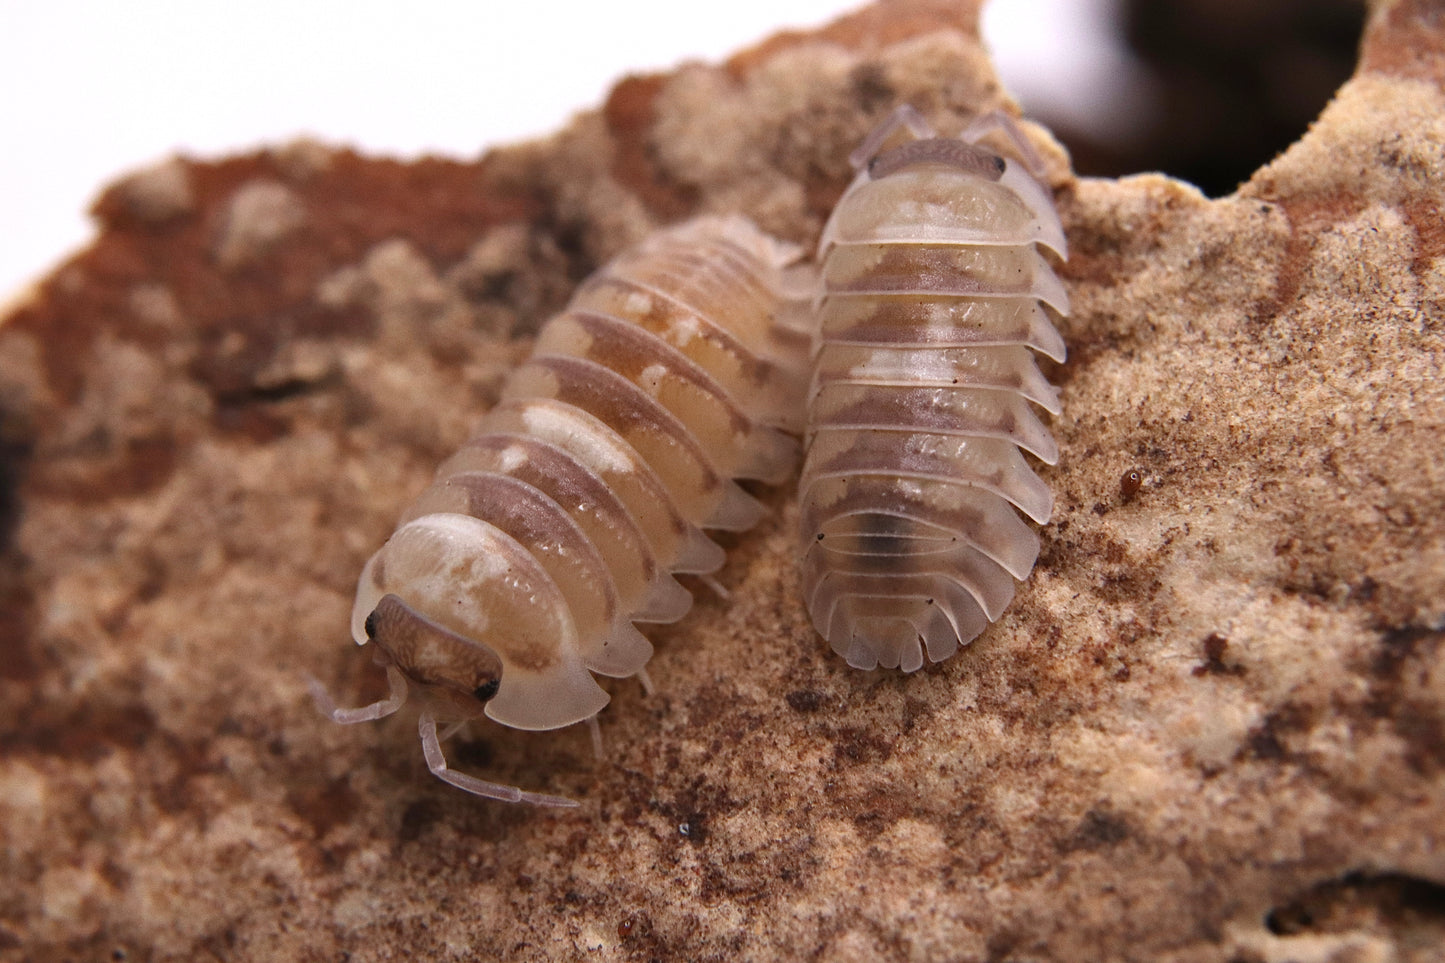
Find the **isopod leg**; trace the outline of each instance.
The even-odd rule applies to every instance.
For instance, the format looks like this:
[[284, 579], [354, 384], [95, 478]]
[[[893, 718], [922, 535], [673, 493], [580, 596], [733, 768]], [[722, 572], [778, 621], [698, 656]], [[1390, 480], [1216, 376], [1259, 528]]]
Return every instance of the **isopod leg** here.
[[595, 758], [602, 761], [605, 757], [605, 752], [599, 722], [595, 714], [584, 720], [587, 724]]
[[655, 685], [644, 667], [639, 669], [635, 674], [638, 680], [642, 686], [646, 695], [650, 697], [655, 695], [656, 689]]
[[418, 727], [425, 757], [430, 770], [435, 776], [456, 787], [480, 796], [507, 802], [522, 802], [540, 806], [575, 807], [579, 805], [576, 801], [556, 796], [522, 791], [518, 788], [490, 782], [450, 770], [441, 749], [436, 720], [428, 710], [420, 714]]
[[704, 586], [713, 592], [721, 601], [727, 601], [730, 597], [730, 592], [719, 580], [709, 574], [698, 574], [693, 576]]
[[856, 172], [866, 166], [879, 151], [888, 138], [901, 127], [906, 126], [915, 138], [922, 140], [933, 138], [937, 136], [930, 124], [911, 104], [904, 103], [897, 106], [891, 114], [877, 126], [849, 156], [849, 162]]
[[1046, 172], [1044, 162], [1023, 133], [1022, 129], [1014, 118], [999, 109], [994, 109], [977, 116], [959, 135], [959, 139], [971, 144], [977, 144], [984, 138], [996, 131], [1004, 135], [1015, 149], [1020, 160], [1031, 175], [1041, 183], [1045, 180]]
[[320, 712], [339, 724], [353, 724], [375, 720], [396, 713], [405, 701], [408, 689], [405, 677], [395, 666], [388, 666], [386, 671], [390, 690], [388, 698], [357, 708], [339, 708], [323, 684], [313, 677], [308, 677], [308, 687], [315, 703]]

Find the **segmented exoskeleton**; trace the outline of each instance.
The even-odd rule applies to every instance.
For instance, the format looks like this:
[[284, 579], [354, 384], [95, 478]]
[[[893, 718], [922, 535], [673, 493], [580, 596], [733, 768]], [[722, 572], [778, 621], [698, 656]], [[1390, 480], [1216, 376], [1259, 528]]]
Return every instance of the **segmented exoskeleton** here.
[[387, 670], [392, 695], [370, 707], [338, 709], [318, 684], [312, 688], [323, 711], [341, 723], [360, 722], [393, 713], [409, 694], [423, 702], [419, 728], [429, 767], [438, 777], [480, 796], [548, 805], [573, 805], [569, 800], [491, 783], [447, 769], [437, 724], [485, 716], [516, 729], [547, 730], [593, 719], [610, 698], [593, 677], [640, 675], [653, 650], [634, 622], [670, 623], [685, 614], [693, 599], [672, 574], [714, 572], [724, 554], [700, 529], [746, 530], [764, 511], [733, 479], [786, 480], [796, 466], [799, 431], [806, 341], [777, 326], [782, 270], [795, 253], [740, 218], [702, 218], [658, 234], [601, 269], [582, 285], [565, 311], [542, 327], [532, 358], [508, 378], [500, 401], [403, 516], [400, 527], [363, 568], [353, 612], [352, 634]]
[[[1004, 114], [987, 115], [956, 138], [939, 138], [916, 111], [902, 106], [870, 135], [850, 159], [858, 173], [835, 208], [820, 241], [821, 278], [805, 460], [800, 486], [802, 586], [813, 625], [853, 667], [918, 669], [928, 659], [941, 662], [1000, 616], [1038, 557], [1039, 537], [1008, 505], [1043, 523], [1051, 516], [1052, 496], [1021, 455], [1021, 448], [1053, 465], [1058, 447], [1029, 404], [1059, 412], [1058, 392], [1039, 373], [1031, 349], [1061, 362], [1066, 350], [1050, 316], [1069, 312], [1066, 292], [1039, 248], [1067, 258], [1065, 238], [1050, 196], [1026, 167], [1042, 168], [1031, 148]], [[979, 139], [997, 130], [1010, 137], [1025, 164], [978, 145]], [[902, 127], [913, 137], [900, 146], [888, 146]]]

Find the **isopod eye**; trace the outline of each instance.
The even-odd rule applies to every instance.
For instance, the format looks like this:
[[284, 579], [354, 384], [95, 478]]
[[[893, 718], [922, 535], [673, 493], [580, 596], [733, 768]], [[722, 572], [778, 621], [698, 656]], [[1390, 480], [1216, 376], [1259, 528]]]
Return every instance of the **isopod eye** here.
[[993, 159], [993, 164], [999, 175], [1001, 175], [1006, 172], [1007, 162], [1003, 157], [995, 155]]
[[500, 685], [500, 679], [494, 678], [477, 687], [473, 693], [474, 698], [479, 702], [484, 703], [492, 699], [498, 692]]

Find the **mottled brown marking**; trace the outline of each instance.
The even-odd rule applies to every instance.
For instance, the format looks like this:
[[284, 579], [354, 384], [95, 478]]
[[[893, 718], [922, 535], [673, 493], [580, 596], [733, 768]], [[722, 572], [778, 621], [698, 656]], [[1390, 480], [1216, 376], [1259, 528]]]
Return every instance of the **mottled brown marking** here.
[[628, 440], [639, 433], [656, 434], [666, 439], [677, 457], [685, 459], [700, 476], [704, 490], [710, 490], [723, 482], [711, 466], [711, 460], [695, 439], [676, 418], [653, 399], [625, 379], [598, 365], [558, 356], [533, 358], [529, 365], [553, 371], [558, 382], [557, 400], [573, 405], [593, 415]]
[[1012, 266], [1001, 263], [991, 249], [981, 256], [972, 248], [955, 245], [935, 245], [916, 243], [881, 246], [878, 259], [855, 277], [847, 280], [828, 277], [828, 268], [824, 269], [830, 294], [877, 293], [933, 293], [963, 296], [982, 296], [1029, 293], [1033, 282], [1032, 275], [1010, 277]]
[[[667, 341], [676, 326], [686, 322], [695, 322], [700, 336], [738, 359], [744, 377], [761, 388], [780, 375], [775, 365], [760, 357], [734, 333], [722, 327], [714, 320], [700, 316], [680, 303], [628, 278], [606, 275], [593, 278], [579, 288], [578, 303], [591, 306], [593, 298], [618, 314], [627, 313], [627, 319]], [[648, 307], [643, 313], [622, 312], [620, 299], [637, 297]]]
[[1290, 222], [1290, 234], [1278, 270], [1274, 291], [1250, 312], [1249, 321], [1255, 325], [1264, 326], [1280, 315], [1292, 310], [1307, 273], [1313, 248], [1315, 234], [1355, 217], [1363, 208], [1363, 202], [1358, 196], [1342, 194], [1283, 199], [1279, 200]]
[[1406, 746], [1406, 760], [1415, 771], [1425, 776], [1433, 777], [1445, 771], [1445, 720], [1440, 711], [1438, 701], [1422, 695], [1410, 683], [1411, 679], [1423, 678], [1445, 649], [1445, 633], [1414, 626], [1388, 630], [1382, 634], [1378, 648], [1367, 666], [1371, 680], [1368, 695], [1361, 709], [1369, 718], [1387, 721]]
[[[571, 318], [596, 338], [588, 357], [637, 383], [648, 365], [660, 364], [667, 368], [669, 378], [676, 379], [696, 391], [710, 396], [724, 408], [733, 434], [741, 436], [750, 428], [749, 421], [730, 396], [706, 371], [660, 339], [650, 336], [636, 325], [588, 312], [578, 312]], [[678, 412], [677, 416], [686, 423], [687, 412]]]
[[287, 802], [290, 808], [311, 827], [315, 839], [320, 840], [334, 827], [348, 823], [362, 805], [362, 799], [350, 786], [346, 778], [312, 782], [292, 788], [287, 794]]
[[[620, 545], [622, 554], [636, 566], [637, 579], [648, 584], [657, 576], [657, 563], [645, 535], [624, 504], [593, 471], [561, 448], [526, 436], [499, 433], [477, 436], [468, 441], [466, 448], [484, 451], [493, 456], [492, 469], [502, 468], [502, 454], [510, 450], [525, 452], [525, 460], [508, 470], [507, 475], [528, 485], [562, 505], [594, 505], [592, 515], [601, 520], [610, 520], [615, 527], [608, 529], [609, 544], [614, 542]], [[376, 574], [378, 584], [383, 576]]]
[[1117, 846], [1130, 838], [1131, 832], [1127, 820], [1120, 814], [1101, 808], [1087, 811], [1071, 836], [1059, 843], [1062, 852], [1105, 850]]
[[892, 756], [895, 746], [895, 741], [869, 730], [854, 726], [846, 726], [839, 729], [834, 736], [835, 745], [834, 754], [835, 764], [840, 768], [857, 765], [870, 765], [884, 762]]
[[[37, 297], [20, 308], [9, 323], [40, 337], [49, 385], [69, 401], [79, 392], [92, 341], [104, 331], [147, 345], [160, 345], [165, 334], [136, 319], [128, 303], [136, 283], [159, 284], [171, 293], [190, 333], [204, 341], [234, 330], [255, 346], [250, 368], [227, 375], [231, 384], [243, 382], [273, 355], [280, 336], [366, 335], [371, 323], [355, 314], [318, 306], [313, 297], [318, 281], [337, 269], [358, 262], [368, 249], [384, 239], [404, 237], [438, 265], [457, 261], [488, 227], [531, 217], [538, 207], [529, 196], [494, 184], [487, 166], [428, 157], [406, 163], [336, 150], [325, 166], [298, 178], [270, 151], [205, 163], [185, 162], [195, 199], [193, 211], [160, 231], [131, 218], [124, 183], [106, 191], [93, 210], [107, 229], [61, 271], [42, 284]], [[308, 210], [308, 226], [284, 239], [268, 258], [265, 271], [249, 270], [226, 276], [210, 257], [210, 242], [235, 191], [256, 178], [282, 181]]]
[[989, 388], [959, 388], [928, 386], [913, 388], [890, 386], [872, 386], [870, 397], [851, 403], [820, 405], [815, 401], [814, 427], [847, 428], [883, 427], [918, 432], [934, 432], [944, 435], [964, 434], [1010, 438], [1016, 437], [1019, 419], [1007, 409], [1000, 410], [992, 423], [984, 422], [976, 408], [969, 409], [970, 422], [966, 425], [960, 423], [959, 411], [981, 395], [1000, 395], [1005, 393]]
[[1402, 204], [1400, 209], [1406, 221], [1416, 233], [1418, 249], [1410, 268], [1415, 277], [1422, 278], [1435, 261], [1445, 256], [1445, 213], [1438, 199], [1412, 199]]
[[[388, 594], [383, 597], [366, 621], [366, 631], [370, 640], [387, 653], [400, 669], [410, 678], [422, 684], [443, 686], [465, 695], [472, 695], [480, 690], [494, 694], [502, 672], [502, 662], [493, 650], [476, 640], [465, 638], [417, 612], [396, 595]], [[555, 662], [555, 656], [546, 652], [546, 661], [539, 665], [524, 664], [524, 659], [512, 658], [518, 665], [530, 669], [545, 668]], [[542, 657], [530, 652], [525, 654], [535, 662]]]
[[1396, 0], [1381, 16], [1377, 16], [1365, 34], [1357, 73], [1374, 73], [1432, 83], [1438, 88], [1445, 89], [1445, 31], [1441, 24], [1441, 8], [1437, 0]]
[[1210, 633], [1201, 643], [1204, 659], [1202, 663], [1192, 668], [1191, 673], [1195, 678], [1207, 675], [1240, 676], [1245, 674], [1245, 667], [1238, 664], [1228, 664], [1223, 660], [1229, 645], [1229, 640], [1218, 633]]
[[117, 751], [136, 752], [151, 743], [161, 733], [155, 715], [144, 705], [93, 701], [74, 705], [34, 702], [22, 708], [26, 726], [0, 732], [0, 755], [54, 756], [79, 764], [93, 764]]
[[133, 498], [152, 493], [168, 482], [180, 464], [180, 450], [185, 440], [172, 437], [153, 437], [117, 439], [105, 431], [99, 431], [83, 441], [74, 458], [51, 458], [35, 464], [29, 484], [54, 496], [64, 497], [80, 505], [99, 505], [116, 499]]
[[[817, 712], [823, 706], [825, 697], [820, 691], [812, 689], [800, 689], [786, 693], [785, 700], [790, 708], [799, 713], [806, 714]], [[821, 532], [818, 537], [822, 540]]]
[[27, 684], [36, 678], [40, 670], [33, 647], [31, 634], [36, 622], [35, 601], [33, 591], [22, 577], [23, 563], [13, 553], [7, 552], [0, 556], [0, 639], [6, 640], [4, 656], [0, 658], [0, 679]]
[[1294, 758], [1295, 754], [1289, 746], [1289, 738], [1295, 735], [1308, 732], [1316, 725], [1316, 714], [1311, 707], [1291, 702], [1285, 702], [1279, 704], [1267, 714], [1259, 725], [1250, 730], [1246, 740], [1244, 753], [1258, 760], [1271, 763]]
[[678, 183], [666, 177], [656, 161], [651, 148], [652, 128], [656, 121], [655, 102], [667, 78], [660, 74], [630, 75], [614, 86], [602, 108], [602, 115], [614, 137], [615, 151], [611, 172], [619, 184], [634, 192], [659, 220], [676, 220], [696, 209], [698, 195], [695, 187]]
[[[897, 99], [897, 93], [888, 79], [886, 72], [875, 65], [866, 63], [851, 71], [850, 81], [863, 111], [868, 114], [880, 113], [892, 107]], [[831, 210], [831, 203], [826, 210]]]

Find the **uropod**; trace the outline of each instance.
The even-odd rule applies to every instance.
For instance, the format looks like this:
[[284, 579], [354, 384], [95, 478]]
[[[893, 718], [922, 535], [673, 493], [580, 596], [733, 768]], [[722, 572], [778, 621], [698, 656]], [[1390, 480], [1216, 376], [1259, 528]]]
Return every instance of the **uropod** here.
[[[1067, 258], [1065, 238], [1050, 196], [1036, 178], [1043, 166], [1011, 120], [999, 112], [983, 116], [956, 138], [939, 138], [916, 110], [903, 105], [881, 124], [849, 158], [857, 173], [830, 217], [820, 241], [821, 280], [816, 309], [805, 457], [800, 484], [800, 556], [804, 597], [814, 627], [852, 667], [897, 667], [910, 672], [950, 656], [1000, 616], [1036, 560], [1040, 540], [1009, 504], [1042, 524], [1052, 513], [1052, 495], [1021, 455], [1021, 449], [1053, 465], [1059, 450], [1030, 404], [1059, 413], [1059, 394], [1038, 371], [1034, 351], [1062, 362], [1066, 351], [1052, 317], [1068, 313], [1068, 297], [1042, 250]], [[1010, 138], [1020, 160], [1002, 157], [978, 143], [994, 131]], [[899, 146], [890, 146], [900, 132], [912, 136]]]
[[564, 311], [541, 328], [532, 357], [507, 378], [499, 403], [483, 417], [478, 432], [443, 465], [361, 573], [352, 615], [352, 635], [388, 673], [390, 697], [362, 708], [339, 708], [314, 679], [311, 690], [323, 712], [341, 724], [367, 721], [395, 713], [409, 696], [420, 703], [419, 730], [428, 767], [441, 779], [482, 797], [547, 805], [576, 805], [571, 800], [490, 782], [448, 769], [440, 740], [479, 715], [522, 730], [551, 730], [594, 720], [610, 698], [593, 676], [644, 676], [653, 647], [633, 623], [669, 623], [685, 615], [693, 599], [673, 575], [711, 573], [723, 565], [723, 551], [702, 529], [744, 530], [760, 519], [765, 509], [733, 479], [778, 483], [792, 477], [798, 453], [807, 340], [780, 322], [784, 270], [797, 253], [739, 217], [705, 217], [655, 234], [590, 276]]

